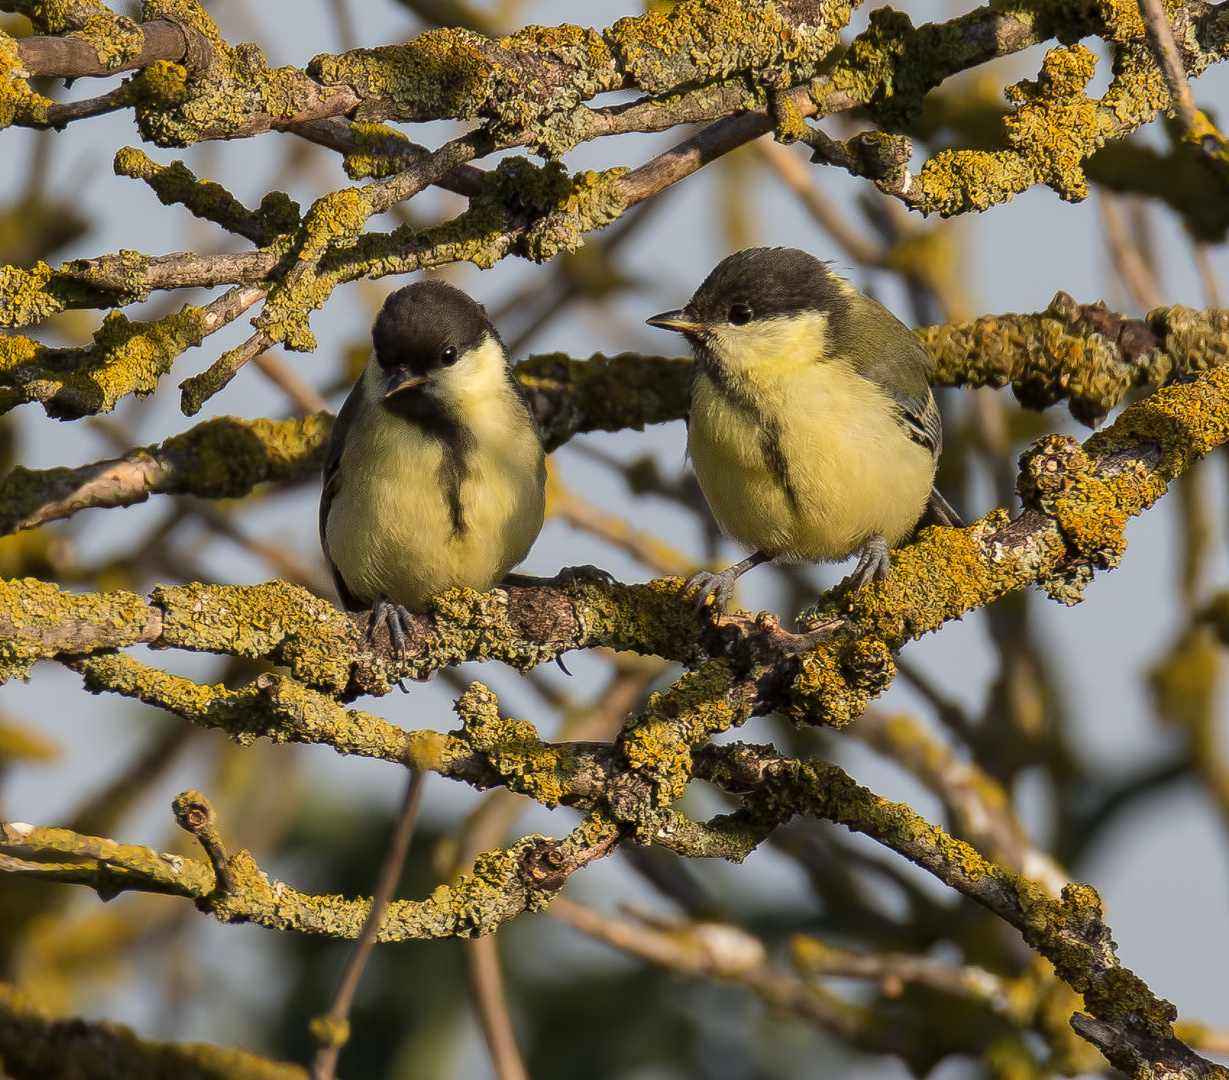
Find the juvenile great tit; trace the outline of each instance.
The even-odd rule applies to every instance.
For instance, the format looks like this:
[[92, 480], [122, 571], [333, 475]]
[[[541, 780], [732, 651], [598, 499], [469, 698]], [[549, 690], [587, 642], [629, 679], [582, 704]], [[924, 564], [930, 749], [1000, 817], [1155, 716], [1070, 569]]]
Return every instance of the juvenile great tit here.
[[909, 537], [928, 508], [936, 523], [958, 525], [958, 516], [932, 486], [941, 445], [940, 417], [928, 383], [932, 362], [909, 329], [878, 303], [861, 293], [813, 256], [797, 249], [751, 248], [728, 256], [710, 273], [684, 308], [651, 317], [647, 324], [683, 334], [693, 350], [687, 445], [698, 480], [722, 532], [754, 553], [721, 573], [700, 572], [687, 585], [698, 588], [697, 613], [712, 595], [716, 612], [724, 611], [738, 577], [756, 565], [779, 558], [794, 561], [840, 561], [856, 551], [862, 553], [854, 573], [857, 590], [889, 574], [889, 550]]
[[388, 295], [372, 329], [373, 352], [338, 415], [326, 451], [319, 523], [321, 542], [343, 604], [349, 610], [371, 609], [373, 631], [386, 622], [396, 651], [403, 656], [408, 613], [425, 610], [431, 599], [458, 585], [487, 592], [527, 555], [544, 522], [546, 472], [543, 447], [527, 404], [512, 376], [505, 347], [482, 307], [462, 291], [440, 281], [426, 279]]

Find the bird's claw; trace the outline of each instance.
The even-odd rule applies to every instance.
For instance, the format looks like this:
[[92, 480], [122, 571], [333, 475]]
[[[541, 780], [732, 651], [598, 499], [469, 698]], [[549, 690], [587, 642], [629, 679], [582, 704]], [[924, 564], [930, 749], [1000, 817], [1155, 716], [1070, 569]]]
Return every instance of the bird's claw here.
[[697, 617], [701, 616], [711, 595], [713, 599], [712, 610], [713, 615], [723, 614], [732, 596], [738, 576], [736, 568], [732, 567], [718, 573], [705, 570], [699, 571], [691, 576], [684, 585], [684, 593], [697, 589], [694, 605], [694, 612]]
[[860, 592], [874, 580], [884, 581], [888, 578], [890, 571], [890, 549], [883, 536], [873, 535], [862, 548], [858, 562], [853, 573], [855, 592]]
[[373, 638], [378, 630], [383, 626], [387, 626], [394, 656], [403, 663], [407, 658], [407, 635], [413, 622], [413, 615], [407, 608], [380, 597], [372, 604], [369, 637]]

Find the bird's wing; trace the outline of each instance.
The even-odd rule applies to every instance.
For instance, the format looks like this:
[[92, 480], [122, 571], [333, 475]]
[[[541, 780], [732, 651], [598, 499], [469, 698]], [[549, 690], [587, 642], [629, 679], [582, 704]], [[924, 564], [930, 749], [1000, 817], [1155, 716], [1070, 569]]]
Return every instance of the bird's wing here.
[[852, 346], [851, 358], [855, 370], [888, 394], [900, 409], [900, 421], [912, 439], [929, 449], [936, 462], [942, 449], [941, 418], [927, 378], [934, 364], [911, 331], [882, 306], [867, 298], [869, 306], [866, 311], [853, 313], [845, 336]]
[[321, 546], [343, 605], [348, 610], [362, 610], [367, 606], [355, 598], [345, 584], [329, 551], [326, 534], [327, 517], [340, 482], [339, 466], [347, 432], [359, 408], [360, 389], [357, 383], [346, 399], [335, 420], [326, 448], [319, 513], [319, 531]]

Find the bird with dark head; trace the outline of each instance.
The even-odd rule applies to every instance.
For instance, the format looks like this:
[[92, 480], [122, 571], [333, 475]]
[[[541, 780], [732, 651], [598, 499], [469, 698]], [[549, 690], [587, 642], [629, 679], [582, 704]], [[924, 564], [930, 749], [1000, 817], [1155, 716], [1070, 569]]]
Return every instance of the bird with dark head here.
[[545, 504], [545, 454], [528, 406], [513, 378], [502, 341], [480, 305], [462, 291], [440, 281], [426, 280], [405, 287], [388, 296], [372, 328], [373, 352], [338, 415], [327, 449], [320, 509], [320, 539], [342, 601], [348, 610], [372, 609], [372, 631], [387, 623], [396, 652], [403, 656], [409, 613], [424, 611], [432, 599], [457, 586], [488, 591], [525, 557], [542, 527]]
[[931, 360], [906, 325], [811, 255], [796, 249], [752, 248], [728, 256], [706, 278], [684, 308], [649, 318], [648, 324], [683, 334], [693, 350], [687, 446], [698, 480], [720, 528], [753, 554], [721, 573], [700, 572], [687, 583], [697, 591], [697, 612], [713, 597], [715, 612], [724, 611], [738, 577], [766, 560], [838, 561], [860, 551], [854, 575], [858, 590], [890, 573], [889, 549], [909, 538], [928, 509], [937, 523], [958, 524], [959, 518], [932, 486], [941, 445], [940, 417], [928, 384]]

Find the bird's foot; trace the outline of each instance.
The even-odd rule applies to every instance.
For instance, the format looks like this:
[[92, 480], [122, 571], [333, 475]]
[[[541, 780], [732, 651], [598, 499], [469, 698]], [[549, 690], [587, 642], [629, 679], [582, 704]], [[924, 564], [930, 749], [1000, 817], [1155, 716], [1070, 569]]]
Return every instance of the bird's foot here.
[[371, 620], [369, 626], [369, 637], [373, 638], [378, 630], [383, 626], [387, 626], [394, 655], [400, 661], [404, 662], [407, 657], [407, 636], [413, 624], [413, 614], [405, 607], [378, 596], [371, 608]]
[[712, 614], [717, 615], [723, 614], [731, 598], [735, 584], [740, 577], [749, 570], [771, 560], [771, 556], [760, 551], [756, 551], [741, 562], [717, 574], [703, 569], [692, 575], [684, 585], [684, 594], [698, 588], [694, 611], [698, 618], [704, 610], [709, 597], [713, 597]]
[[698, 618], [702, 615], [711, 596], [713, 598], [712, 611], [713, 616], [723, 614], [732, 596], [739, 574], [737, 565], [718, 573], [702, 570], [688, 578], [684, 586], [684, 593], [697, 589], [694, 601], [694, 613]]
[[874, 535], [866, 542], [861, 551], [859, 560], [853, 573], [855, 592], [860, 592], [874, 580], [884, 581], [888, 578], [890, 571], [890, 549], [885, 539], [879, 535]]

